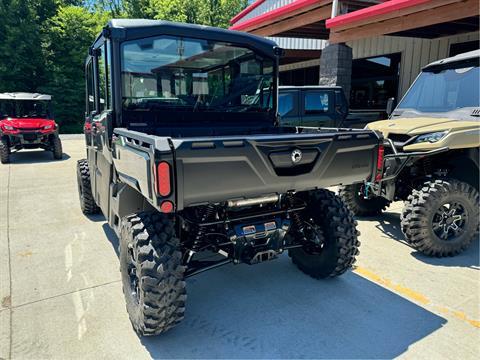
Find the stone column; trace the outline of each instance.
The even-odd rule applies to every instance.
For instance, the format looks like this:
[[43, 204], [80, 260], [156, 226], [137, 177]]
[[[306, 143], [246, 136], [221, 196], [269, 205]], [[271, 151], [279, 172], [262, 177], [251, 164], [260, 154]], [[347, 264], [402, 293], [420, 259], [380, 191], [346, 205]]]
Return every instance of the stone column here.
[[338, 44], [328, 44], [322, 51], [320, 61], [320, 65], [319, 84], [328, 86], [337, 85], [343, 88], [347, 100], [349, 102], [351, 85], [352, 61], [352, 49], [343, 43]]

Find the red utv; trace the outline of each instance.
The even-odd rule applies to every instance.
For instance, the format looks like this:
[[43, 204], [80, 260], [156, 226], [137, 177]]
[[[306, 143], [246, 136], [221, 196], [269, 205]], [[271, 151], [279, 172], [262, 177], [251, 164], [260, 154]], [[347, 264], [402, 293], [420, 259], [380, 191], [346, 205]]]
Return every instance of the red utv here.
[[24, 149], [41, 148], [48, 151], [52, 151], [54, 159], [62, 159], [62, 145], [59, 136], [59, 127], [53, 119], [51, 101], [51, 96], [34, 93], [0, 93], [0, 159], [3, 164], [10, 162], [10, 152]]

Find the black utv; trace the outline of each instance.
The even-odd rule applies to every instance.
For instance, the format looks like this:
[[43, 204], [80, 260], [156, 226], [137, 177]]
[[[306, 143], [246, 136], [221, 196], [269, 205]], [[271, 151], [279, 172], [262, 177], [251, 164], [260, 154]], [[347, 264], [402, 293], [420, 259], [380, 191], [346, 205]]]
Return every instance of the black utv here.
[[294, 264], [307, 274], [318, 279], [340, 275], [351, 267], [358, 252], [358, 234], [352, 214], [335, 194], [322, 188], [334, 185], [361, 182], [373, 176], [380, 140], [376, 133], [368, 130], [307, 129], [277, 126], [278, 61], [282, 51], [271, 41], [248, 34], [207, 27], [148, 20], [111, 20], [90, 49], [86, 64], [87, 94], [87, 115], [85, 127], [87, 159], [78, 161], [78, 180], [81, 208], [85, 214], [102, 212], [120, 239], [120, 267], [128, 312], [135, 330], [141, 335], [156, 335], [181, 322], [185, 312], [186, 292], [185, 278], [228, 263], [254, 264], [274, 259], [284, 252], [288, 252]]

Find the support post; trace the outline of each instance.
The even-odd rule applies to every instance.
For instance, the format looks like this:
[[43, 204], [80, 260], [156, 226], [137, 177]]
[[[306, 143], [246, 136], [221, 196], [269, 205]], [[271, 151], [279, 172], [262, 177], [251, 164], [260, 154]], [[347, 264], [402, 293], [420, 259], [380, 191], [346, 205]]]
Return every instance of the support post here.
[[340, 43], [338, 44], [330, 44], [323, 49], [320, 58], [320, 65], [319, 84], [330, 86], [336, 85], [342, 87], [348, 102], [350, 95], [352, 67], [352, 49], [344, 43]]

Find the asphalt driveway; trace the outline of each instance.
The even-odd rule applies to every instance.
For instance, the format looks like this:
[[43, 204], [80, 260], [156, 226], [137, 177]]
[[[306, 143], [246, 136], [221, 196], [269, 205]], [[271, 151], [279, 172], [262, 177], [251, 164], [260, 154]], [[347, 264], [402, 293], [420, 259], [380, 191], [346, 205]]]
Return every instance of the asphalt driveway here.
[[131, 328], [125, 308], [120, 279], [116, 249], [118, 240], [101, 216], [86, 218], [79, 209], [75, 171], [76, 161], [86, 155], [81, 137], [64, 138], [64, 160], [53, 161], [50, 153], [39, 151], [20, 152], [12, 156], [12, 164], [0, 166], [0, 358], [26, 359], [109, 358], [121, 359], [154, 358], [383, 358], [404, 357], [417, 358], [474, 359], [480, 357], [480, 273], [478, 240], [468, 251], [454, 258], [434, 259], [422, 256], [403, 243], [399, 228], [399, 204], [394, 204], [382, 218], [359, 219], [362, 245], [356, 270], [337, 279], [316, 281], [298, 271], [285, 256], [275, 261], [254, 266], [226, 266], [187, 280], [188, 300], [186, 318], [180, 326], [160, 337], [140, 339]]

